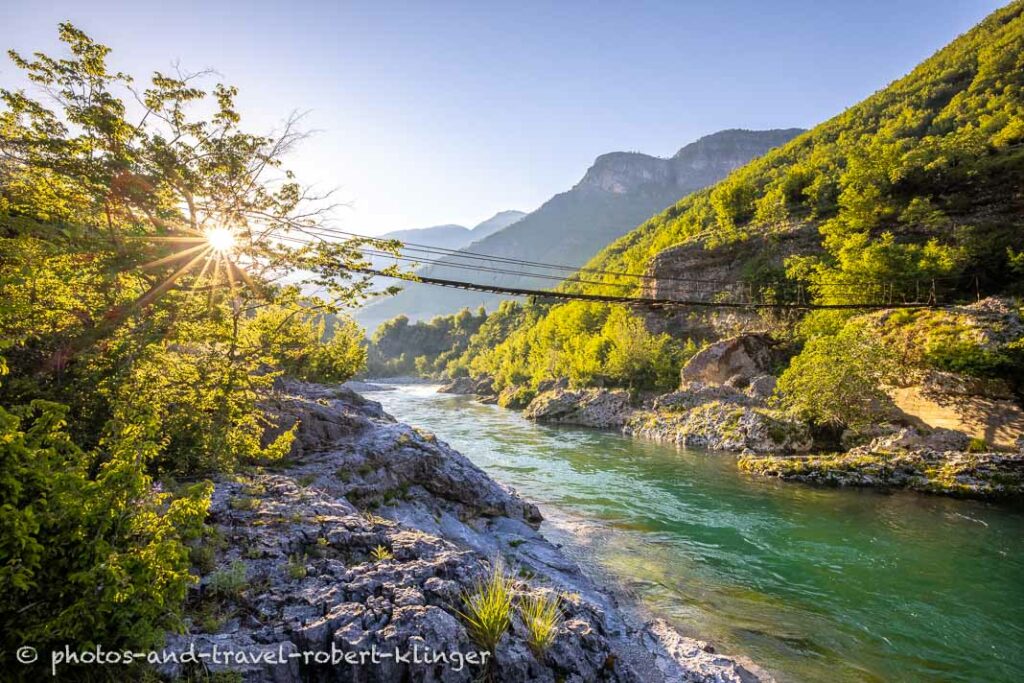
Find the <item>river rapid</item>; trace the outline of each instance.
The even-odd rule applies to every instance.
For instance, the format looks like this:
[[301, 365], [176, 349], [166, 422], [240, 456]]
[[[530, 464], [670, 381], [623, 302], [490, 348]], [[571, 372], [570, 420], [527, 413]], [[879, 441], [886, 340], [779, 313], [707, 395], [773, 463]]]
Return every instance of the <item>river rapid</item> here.
[[907, 493], [815, 488], [738, 473], [734, 456], [637, 441], [610, 432], [536, 425], [509, 410], [479, 404], [468, 397], [437, 394], [434, 386], [415, 384], [367, 393], [397, 419], [430, 430], [496, 478], [538, 504], [547, 519], [541, 529], [598, 580], [611, 581], [646, 610], [669, 621], [683, 633], [711, 641], [723, 653], [747, 657], [782, 681], [1018, 681], [1024, 671], [1024, 508]]

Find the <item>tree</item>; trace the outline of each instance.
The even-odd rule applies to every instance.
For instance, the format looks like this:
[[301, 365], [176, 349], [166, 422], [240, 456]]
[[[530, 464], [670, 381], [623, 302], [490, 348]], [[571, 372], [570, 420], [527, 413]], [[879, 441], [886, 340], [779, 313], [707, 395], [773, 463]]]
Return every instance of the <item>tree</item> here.
[[[0, 580], [4, 651], [22, 637], [41, 647], [54, 642], [102, 642], [105, 646], [148, 647], [177, 625], [186, 588], [192, 581], [186, 544], [198, 534], [209, 504], [210, 484], [181, 488], [157, 480], [168, 474], [192, 477], [282, 455], [289, 450], [291, 432], [264, 443], [269, 418], [258, 407], [282, 373], [341, 381], [361, 367], [364, 353], [353, 324], [340, 318], [332, 337], [325, 334], [324, 316], [336, 317], [370, 291], [359, 239], [341, 242], [325, 239], [323, 222], [332, 208], [330, 196], [314, 196], [282, 167], [283, 156], [303, 138], [292, 116], [274, 136], [245, 132], [234, 103], [236, 89], [224, 84], [201, 88], [208, 74], [156, 73], [142, 88], [128, 75], [108, 70], [108, 49], [68, 23], [58, 29], [68, 54], [62, 57], [9, 55], [43, 96], [0, 88], [0, 369], [8, 373], [0, 387]], [[314, 286], [321, 295], [301, 294]]]

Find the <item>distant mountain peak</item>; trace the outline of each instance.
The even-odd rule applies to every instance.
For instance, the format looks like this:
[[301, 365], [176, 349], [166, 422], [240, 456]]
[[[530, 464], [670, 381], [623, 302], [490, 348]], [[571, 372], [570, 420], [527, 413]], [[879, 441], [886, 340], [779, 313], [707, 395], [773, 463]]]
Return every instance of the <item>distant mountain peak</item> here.
[[629, 194], [637, 191], [650, 192], [666, 188], [695, 189], [695, 174], [705, 174], [710, 170], [717, 170], [724, 175], [771, 148], [785, 143], [803, 131], [797, 128], [792, 129], [760, 130], [731, 129], [720, 131], [703, 137], [683, 147], [673, 157], [663, 158], [636, 152], [613, 152], [600, 155], [573, 190], [593, 189], [614, 194]]

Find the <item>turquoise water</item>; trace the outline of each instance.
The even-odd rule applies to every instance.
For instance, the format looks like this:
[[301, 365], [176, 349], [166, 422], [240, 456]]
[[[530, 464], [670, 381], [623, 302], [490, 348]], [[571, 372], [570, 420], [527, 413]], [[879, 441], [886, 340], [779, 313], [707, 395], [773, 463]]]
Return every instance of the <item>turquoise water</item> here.
[[739, 474], [732, 456], [676, 449], [591, 430], [537, 426], [515, 412], [478, 404], [464, 397], [435, 394], [433, 387], [415, 385], [369, 395], [398, 419], [431, 430], [495, 477], [539, 504], [549, 521], [542, 530], [578, 559], [615, 580], [650, 609], [683, 632], [711, 640], [721, 652], [748, 657], [782, 681], [1014, 681], [1024, 678], [1024, 508], [901, 493], [822, 489]]

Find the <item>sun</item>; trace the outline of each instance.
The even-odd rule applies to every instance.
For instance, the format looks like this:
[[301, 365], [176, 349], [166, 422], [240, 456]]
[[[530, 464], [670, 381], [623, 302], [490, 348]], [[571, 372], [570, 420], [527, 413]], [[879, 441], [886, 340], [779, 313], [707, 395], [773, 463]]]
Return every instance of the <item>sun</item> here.
[[219, 253], [223, 253], [231, 251], [234, 247], [236, 241], [233, 232], [227, 228], [212, 228], [204, 232], [205, 238], [209, 246], [215, 251]]

